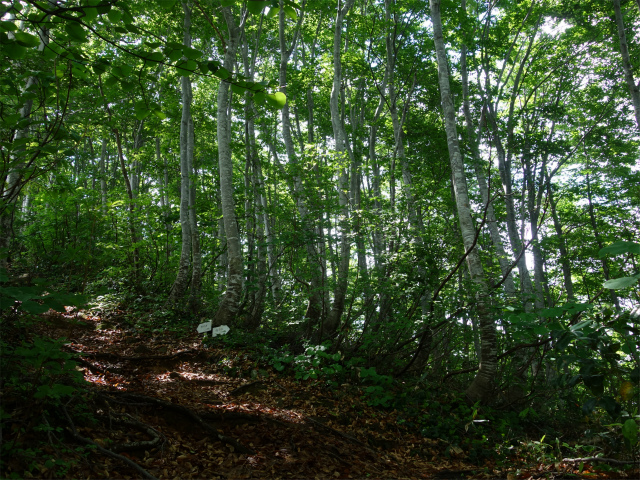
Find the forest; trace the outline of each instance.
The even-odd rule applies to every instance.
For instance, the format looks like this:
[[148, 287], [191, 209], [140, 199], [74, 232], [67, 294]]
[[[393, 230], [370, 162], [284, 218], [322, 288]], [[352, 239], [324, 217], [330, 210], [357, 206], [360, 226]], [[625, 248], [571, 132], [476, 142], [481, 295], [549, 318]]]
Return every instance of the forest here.
[[55, 0], [0, 0], [0, 478], [638, 478], [640, 461], [640, 0]]

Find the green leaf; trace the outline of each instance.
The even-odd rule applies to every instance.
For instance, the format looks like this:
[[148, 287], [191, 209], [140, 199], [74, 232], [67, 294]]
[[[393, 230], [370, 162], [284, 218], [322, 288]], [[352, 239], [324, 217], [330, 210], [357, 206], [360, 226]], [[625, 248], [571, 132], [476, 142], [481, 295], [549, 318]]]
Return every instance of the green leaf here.
[[19, 44], [30, 48], [39, 46], [40, 42], [40, 37], [21, 31], [17, 31], [14, 35], [16, 40]]
[[37, 315], [45, 313], [49, 310], [49, 307], [45, 305], [41, 305], [32, 301], [22, 302], [21, 309], [28, 313]]
[[620, 277], [622, 278], [612, 279], [604, 282], [603, 287], [605, 288], [614, 290], [628, 288], [635, 285], [638, 281], [637, 277]]
[[247, 5], [247, 9], [250, 13], [255, 14], [259, 14], [268, 6], [270, 2], [261, 0], [248, 0]]
[[266, 101], [268, 105], [274, 108], [279, 109], [283, 108], [286, 103], [286, 97], [284, 93], [280, 92], [274, 92], [276, 93], [266, 95]]
[[178, 73], [183, 76], [188, 76], [196, 71], [198, 67], [198, 63], [193, 60], [189, 60], [187, 61], [182, 61], [176, 64], [175, 67]]
[[539, 335], [543, 336], [548, 334], [548, 330], [546, 326], [542, 325], [538, 325], [540, 326], [536, 326], [533, 328], [533, 332], [537, 335]]
[[280, 10], [280, 8], [278, 7], [271, 7], [267, 15], [267, 18], [272, 18], [278, 14]]
[[627, 419], [622, 427], [622, 433], [625, 439], [627, 439], [631, 445], [631, 446], [635, 446], [638, 442], [638, 426], [634, 419]]
[[1, 46], [2, 50], [5, 54], [7, 56], [11, 59], [16, 60], [23, 58], [27, 50], [24, 46], [20, 45], [16, 42], [12, 42]]
[[18, 30], [18, 28], [16, 24], [12, 21], [0, 21], [0, 31], [14, 31]]
[[164, 56], [161, 52], [153, 52], [144, 57], [145, 61], [158, 62], [158, 63], [164, 61], [165, 57]]
[[196, 60], [204, 55], [203, 54], [200, 50], [199, 50], [189, 47], [184, 47], [182, 48], [182, 52], [185, 57], [189, 59]]
[[227, 79], [231, 77], [231, 73], [226, 69], [223, 66], [212, 73], [217, 77], [223, 80]]
[[601, 258], [607, 255], [616, 255], [626, 253], [640, 254], [640, 244], [634, 242], [624, 241], [618, 241], [608, 246], [603, 248], [599, 252], [599, 257]]
[[115, 77], [120, 78], [126, 78], [130, 76], [134, 68], [128, 65], [122, 65], [120, 66], [113, 67], [111, 72]]
[[266, 99], [266, 95], [262, 92], [255, 92], [253, 96], [255, 104], [262, 105], [265, 103]]
[[223, 7], [227, 7], [232, 6], [235, 2], [235, 0], [221, 0], [221, 4]]
[[163, 120], [167, 118], [166, 114], [164, 113], [159, 109], [156, 109], [152, 110], [153, 115], [154, 115], [161, 120]]
[[172, 9], [176, 2], [176, 0], [157, 0], [158, 5], [159, 5], [161, 10], [167, 12]]
[[85, 8], [84, 10], [85, 16], [83, 17], [83, 21], [92, 21], [96, 19], [98, 15], [98, 12], [97, 8], [93, 8], [89, 7], [91, 8]]
[[210, 72], [214, 73], [221, 68], [221, 66], [220, 62], [214, 60], [212, 61], [207, 62], [207, 66]]
[[136, 87], [137, 85], [133, 82], [127, 81], [129, 80], [125, 80], [121, 82], [121, 86], [124, 92], [128, 93], [129, 92], [133, 91]]
[[116, 24], [114, 23], [118, 23], [121, 20], [122, 16], [122, 12], [118, 10], [111, 9], [107, 14], [107, 16], [110, 22]]
[[87, 42], [87, 33], [84, 29], [81, 24], [73, 21], [65, 23], [65, 30], [71, 38], [80, 42]]
[[236, 84], [231, 84], [231, 90], [235, 93], [240, 95], [244, 94], [247, 90], [246, 88]]
[[165, 50], [165, 55], [172, 61], [177, 61], [181, 59], [183, 55], [182, 50], [180, 49], [176, 49], [174, 50]]
[[285, 5], [283, 8], [286, 16], [287, 16], [294, 21], [298, 20], [297, 19], [297, 14], [293, 8], [291, 6]]
[[148, 116], [151, 112], [148, 108], [146, 104], [143, 100], [139, 100], [141, 101], [137, 101], [134, 105], [134, 114], [138, 120], [142, 120]]

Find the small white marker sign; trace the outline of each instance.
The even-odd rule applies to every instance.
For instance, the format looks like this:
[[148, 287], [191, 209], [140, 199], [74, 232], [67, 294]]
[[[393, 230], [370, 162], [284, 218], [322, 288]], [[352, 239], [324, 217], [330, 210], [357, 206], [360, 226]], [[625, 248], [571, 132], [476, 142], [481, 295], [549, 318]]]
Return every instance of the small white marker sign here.
[[197, 328], [197, 332], [199, 333], [203, 333], [211, 330], [212, 328], [212, 323], [210, 320], [209, 322], [205, 322], [200, 324], [199, 325]]
[[214, 337], [218, 335], [224, 335], [229, 332], [230, 328], [226, 325], [222, 325], [220, 326], [212, 329], [211, 332], [212, 337]]

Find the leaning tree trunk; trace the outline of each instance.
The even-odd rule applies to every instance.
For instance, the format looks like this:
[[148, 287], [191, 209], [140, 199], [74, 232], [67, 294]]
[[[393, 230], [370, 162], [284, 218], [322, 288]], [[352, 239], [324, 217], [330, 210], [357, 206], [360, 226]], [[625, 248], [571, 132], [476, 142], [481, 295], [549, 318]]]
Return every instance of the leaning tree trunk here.
[[[221, 202], [225, 235], [226, 239], [228, 264], [226, 291], [215, 315], [214, 324], [221, 325], [230, 323], [239, 312], [242, 290], [243, 260], [235, 209], [233, 194], [233, 165], [231, 151], [231, 123], [230, 108], [231, 98], [230, 85], [228, 81], [222, 80], [219, 85], [217, 99], [217, 135]], [[227, 49], [225, 53], [223, 67], [230, 72], [234, 71], [234, 65], [241, 31], [235, 22], [231, 7], [221, 7], [227, 25], [228, 33]]]
[[465, 175], [464, 165], [458, 141], [455, 111], [450, 90], [448, 66], [441, 21], [439, 0], [430, 0], [431, 11], [438, 68], [438, 74], [451, 168], [454, 192], [463, 242], [467, 257], [467, 264], [470, 276], [477, 288], [476, 305], [480, 326], [481, 345], [479, 369], [472, 383], [466, 390], [466, 394], [470, 401], [485, 401], [489, 399], [497, 371], [497, 344], [495, 324], [488, 303], [488, 290], [478, 250], [475, 246], [476, 233], [471, 214], [470, 203]]

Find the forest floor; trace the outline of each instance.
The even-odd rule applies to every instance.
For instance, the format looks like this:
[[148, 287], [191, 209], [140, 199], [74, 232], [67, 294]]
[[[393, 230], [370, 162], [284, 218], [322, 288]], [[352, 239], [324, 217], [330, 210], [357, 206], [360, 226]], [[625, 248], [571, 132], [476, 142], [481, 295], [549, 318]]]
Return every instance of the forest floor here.
[[[541, 478], [638, 478], [638, 470], [617, 473], [600, 471], [595, 463], [583, 463], [581, 472], [577, 463], [564, 462], [532, 463], [487, 461], [484, 465], [472, 464], [465, 453], [442, 440], [426, 438], [402, 425], [396, 411], [368, 406], [357, 386], [345, 384], [336, 389], [327, 389], [321, 382], [300, 381], [260, 364], [244, 351], [203, 346], [201, 334], [194, 333], [177, 340], [175, 332], [137, 331], [118, 324], [118, 319], [106, 319], [76, 313], [51, 315], [31, 333], [54, 338], [66, 338], [68, 350], [80, 354], [75, 360], [90, 385], [87, 393], [82, 393], [87, 413], [83, 418], [65, 413], [69, 424], [52, 435], [78, 445], [93, 441], [92, 454], [84, 455], [71, 448], [63, 452], [52, 446], [49, 453], [58, 454], [68, 466], [64, 478], [100, 479], [105, 478], [130, 479], [146, 478], [169, 479], [264, 478], [443, 479], [482, 478], [534, 479]], [[14, 427], [34, 413], [28, 401], [14, 406], [12, 414], [13, 427], [4, 432], [4, 441], [19, 442], [25, 448], [34, 435]], [[54, 478], [54, 467], [50, 464], [37, 464], [35, 469], [25, 473], [18, 457], [5, 460], [4, 474], [13, 478]], [[10, 392], [5, 392], [3, 402], [10, 404]]]

